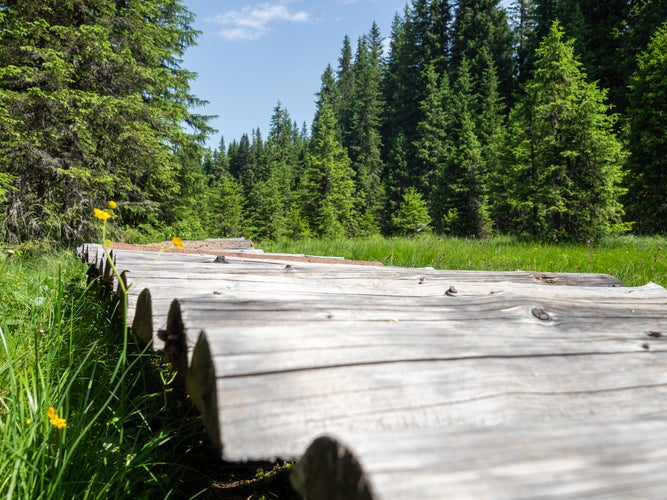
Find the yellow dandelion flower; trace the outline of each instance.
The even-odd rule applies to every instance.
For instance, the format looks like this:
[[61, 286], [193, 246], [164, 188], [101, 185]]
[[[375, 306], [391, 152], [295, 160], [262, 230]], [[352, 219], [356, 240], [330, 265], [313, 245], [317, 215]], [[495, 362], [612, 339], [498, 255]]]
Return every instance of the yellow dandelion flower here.
[[26, 425], [30, 425], [32, 423], [32, 419], [31, 418], [27, 418], [26, 421]]
[[172, 242], [175, 247], [180, 249], [184, 248], [183, 241], [178, 236], [174, 236], [172, 239]]
[[105, 210], [101, 210], [97, 208], [94, 208], [94, 213], [96, 218], [103, 221], [107, 221], [108, 219], [112, 217], [110, 213], [109, 212]]
[[50, 406], [47, 410], [47, 416], [50, 422], [54, 427], [58, 429], [62, 429], [67, 427], [66, 419], [59, 417], [57, 412], [54, 407]]
[[118, 205], [115, 201], [111, 200], [109, 201], [108, 202], [108, 207], [113, 210], [117, 209]]

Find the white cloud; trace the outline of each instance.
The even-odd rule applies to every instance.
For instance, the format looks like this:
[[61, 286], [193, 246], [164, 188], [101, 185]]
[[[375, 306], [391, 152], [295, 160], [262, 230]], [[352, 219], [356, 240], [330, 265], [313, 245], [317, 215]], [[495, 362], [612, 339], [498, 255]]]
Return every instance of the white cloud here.
[[245, 7], [239, 10], [233, 10], [219, 14], [212, 20], [224, 27], [219, 33], [224, 38], [230, 40], [254, 40], [260, 38], [271, 30], [271, 24], [278, 22], [303, 23], [309, 21], [309, 14], [304, 11], [298, 11], [292, 12], [283, 2], [275, 4], [263, 3], [253, 7]]

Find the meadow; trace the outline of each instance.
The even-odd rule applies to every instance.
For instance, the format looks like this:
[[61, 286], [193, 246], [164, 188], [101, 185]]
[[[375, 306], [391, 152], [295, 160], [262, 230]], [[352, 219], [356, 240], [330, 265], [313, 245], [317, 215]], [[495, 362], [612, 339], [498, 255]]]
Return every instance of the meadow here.
[[667, 238], [627, 236], [612, 237], [587, 244], [550, 244], [521, 241], [511, 237], [499, 236], [487, 240], [452, 238], [427, 235], [416, 238], [391, 238], [373, 237], [361, 239], [314, 239], [280, 242], [263, 242], [257, 246], [267, 251], [337, 256], [355, 260], [379, 261], [386, 265], [409, 267], [432, 267], [436, 269], [463, 270], [513, 271], [598, 273], [614, 275], [627, 286], [642, 286], [651, 281], [667, 288]]
[[[87, 283], [87, 267], [70, 252], [62, 250], [36, 254], [4, 251], [0, 247], [0, 497], [25, 499], [193, 498], [212, 492], [217, 481], [226, 481], [241, 474], [238, 468], [222, 468], [217, 454], [210, 446], [197, 412], [188, 402], [177, 376], [163, 362], [161, 357], [135, 344], [130, 336], [126, 339], [118, 302], [101, 286]], [[253, 476], [258, 468], [251, 465], [246, 472]]]
[[[197, 412], [190, 406], [178, 378], [159, 356], [136, 344], [128, 334], [118, 303], [103, 286], [87, 283], [86, 266], [67, 250], [11, 252], [0, 247], [0, 496], [6, 498], [191, 498], [229, 495], [241, 492], [254, 498], [290, 498], [289, 487], [285, 489], [285, 466], [266, 472], [273, 464], [223, 465], [209, 445]], [[614, 275], [628, 286], [641, 286], [651, 281], [667, 287], [667, 240], [663, 237], [616, 237], [585, 245], [547, 245], [497, 237], [485, 241], [425, 236], [417, 238], [380, 238], [262, 242], [255, 245], [267, 251], [341, 256], [349, 259], [379, 261], [386, 265], [443, 269], [512, 270], [603, 273]]]

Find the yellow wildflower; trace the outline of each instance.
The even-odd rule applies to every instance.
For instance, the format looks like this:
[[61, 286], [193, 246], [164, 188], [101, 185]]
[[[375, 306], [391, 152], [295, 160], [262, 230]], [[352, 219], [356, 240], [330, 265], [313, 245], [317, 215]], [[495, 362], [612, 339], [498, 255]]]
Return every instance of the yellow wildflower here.
[[27, 418], [26, 420], [26, 424], [29, 425], [31, 424], [32, 420], [31, 418]]
[[116, 202], [112, 200], [111, 200], [109, 201], [108, 202], [108, 207], [113, 210], [114, 208], [115, 210], [118, 206]]
[[178, 236], [174, 236], [172, 239], [172, 242], [175, 247], [180, 249], [184, 248], [183, 241]]
[[112, 217], [110, 213], [109, 212], [105, 210], [101, 210], [97, 208], [94, 208], [95, 217], [100, 220], [105, 221]]
[[66, 419], [59, 417], [57, 412], [54, 407], [50, 406], [47, 411], [47, 416], [51, 424], [58, 429], [62, 429], [67, 427]]

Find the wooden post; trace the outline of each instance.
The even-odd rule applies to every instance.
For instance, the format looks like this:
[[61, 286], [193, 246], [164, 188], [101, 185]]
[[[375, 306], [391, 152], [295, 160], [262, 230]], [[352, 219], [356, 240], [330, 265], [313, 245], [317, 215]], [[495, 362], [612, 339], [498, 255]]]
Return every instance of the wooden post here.
[[314, 440], [302, 457], [293, 468], [290, 476], [290, 480], [295, 489], [305, 498], [323, 500], [371, 500], [375, 498], [372, 492], [371, 485], [360, 464], [348, 447], [335, 438], [327, 436], [323, 436]]

